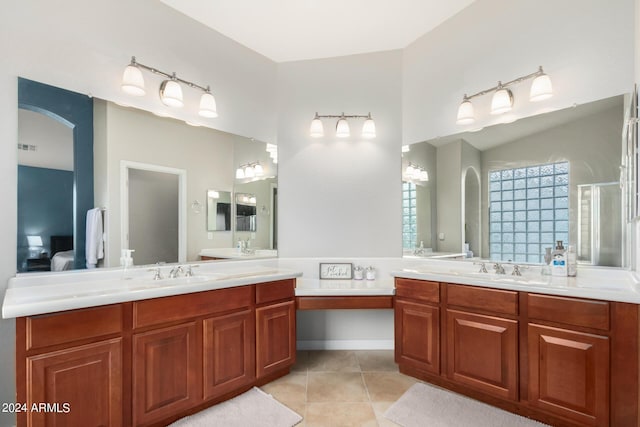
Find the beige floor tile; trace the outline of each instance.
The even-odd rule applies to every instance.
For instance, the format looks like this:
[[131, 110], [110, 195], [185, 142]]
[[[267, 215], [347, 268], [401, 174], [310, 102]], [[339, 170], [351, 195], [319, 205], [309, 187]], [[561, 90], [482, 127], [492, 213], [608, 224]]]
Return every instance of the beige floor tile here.
[[375, 414], [379, 427], [397, 427], [397, 424], [385, 418], [384, 414], [387, 410], [394, 402], [372, 402], [371, 404]]
[[296, 362], [291, 368], [291, 372], [306, 372], [308, 368], [309, 364], [309, 351], [300, 350], [302, 351], [297, 351], [296, 356]]
[[420, 380], [399, 373], [385, 372], [368, 372], [362, 374], [368, 391], [369, 396], [372, 402], [381, 402], [396, 401], [414, 384]]
[[367, 393], [363, 381], [361, 373], [337, 372], [309, 372], [308, 376], [307, 395], [307, 402], [363, 402], [368, 401]]
[[398, 365], [395, 363], [393, 350], [368, 350], [366, 351], [356, 351], [355, 353], [362, 372], [381, 372], [385, 371], [398, 372]]
[[309, 403], [307, 406], [307, 414], [305, 419], [306, 427], [377, 427], [378, 425], [374, 412], [370, 404], [368, 403]]
[[261, 388], [264, 392], [270, 394], [279, 401], [286, 404], [285, 402], [306, 402], [307, 374], [305, 373], [291, 373], [287, 375], [267, 384], [263, 385]]
[[360, 372], [360, 367], [354, 351], [339, 351], [309, 351], [308, 354], [309, 357], [308, 366], [309, 371], [318, 372]]

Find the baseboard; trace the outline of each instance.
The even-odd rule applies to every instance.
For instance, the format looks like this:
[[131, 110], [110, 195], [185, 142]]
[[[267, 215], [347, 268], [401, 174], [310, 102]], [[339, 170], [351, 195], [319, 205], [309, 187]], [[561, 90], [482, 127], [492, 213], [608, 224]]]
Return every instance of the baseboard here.
[[297, 349], [300, 350], [394, 350], [394, 340], [299, 340], [297, 343]]

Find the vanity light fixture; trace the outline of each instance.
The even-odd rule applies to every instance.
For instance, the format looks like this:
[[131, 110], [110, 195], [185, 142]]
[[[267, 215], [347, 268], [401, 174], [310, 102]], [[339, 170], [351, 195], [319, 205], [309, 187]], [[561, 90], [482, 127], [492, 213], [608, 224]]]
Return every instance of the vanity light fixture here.
[[143, 96], [146, 94], [144, 78], [141, 70], [146, 70], [167, 78], [161, 84], [159, 90], [160, 99], [165, 105], [178, 108], [184, 105], [182, 89], [181, 83], [195, 89], [200, 89], [203, 93], [200, 99], [198, 114], [203, 117], [210, 118], [214, 118], [218, 116], [216, 103], [215, 99], [211, 93], [209, 85], [205, 87], [197, 84], [177, 77], [175, 72], [170, 74], [152, 67], [137, 62], [134, 55], [131, 60], [130, 64], [125, 68], [122, 79], [121, 88], [125, 93], [136, 96]]
[[363, 124], [361, 136], [364, 138], [376, 138], [376, 129], [374, 120], [371, 117], [371, 113], [364, 115], [345, 115], [344, 112], [340, 115], [319, 115], [316, 111], [314, 118], [311, 123], [310, 130], [310, 136], [314, 138], [319, 138], [324, 136], [324, 130], [321, 118], [337, 118], [336, 127], [336, 137], [341, 138], [346, 138], [350, 136], [350, 128], [347, 119], [356, 118], [364, 118], [365, 120], [364, 124]]
[[465, 125], [475, 123], [475, 117], [474, 108], [471, 99], [477, 97], [490, 93], [493, 93], [491, 104], [491, 114], [502, 114], [512, 109], [514, 99], [513, 94], [508, 87], [522, 82], [529, 79], [534, 79], [531, 86], [529, 99], [532, 103], [547, 99], [553, 95], [552, 85], [549, 76], [543, 70], [542, 66], [535, 72], [504, 83], [499, 80], [497, 86], [478, 92], [472, 95], [465, 94], [458, 110], [456, 123], [460, 125]]
[[420, 166], [410, 163], [405, 170], [403, 174], [403, 179], [406, 181], [420, 181], [424, 182], [429, 181], [429, 177], [428, 173], [425, 169]]
[[264, 170], [262, 166], [259, 162], [253, 162], [251, 163], [243, 164], [238, 167], [235, 175], [236, 179], [255, 178], [262, 177], [264, 174]]
[[266, 150], [269, 154], [270, 158], [271, 158], [273, 163], [276, 164], [278, 163], [278, 152], [277, 145], [268, 143], [266, 145]]

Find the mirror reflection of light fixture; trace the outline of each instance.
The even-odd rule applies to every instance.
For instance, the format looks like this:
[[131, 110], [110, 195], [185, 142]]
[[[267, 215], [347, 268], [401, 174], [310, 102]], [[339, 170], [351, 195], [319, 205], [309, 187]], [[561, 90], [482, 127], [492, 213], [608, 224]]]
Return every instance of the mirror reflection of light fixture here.
[[410, 152], [410, 145], [402, 145], [401, 150], [402, 153]]
[[340, 115], [319, 115], [316, 111], [314, 118], [311, 123], [310, 130], [310, 137], [317, 138], [324, 136], [323, 124], [321, 120], [323, 118], [337, 118], [336, 127], [336, 137], [341, 138], [346, 138], [350, 136], [350, 128], [347, 119], [356, 118], [364, 118], [365, 120], [364, 124], [363, 124], [361, 136], [364, 138], [376, 138], [376, 128], [374, 120], [371, 117], [371, 113], [364, 115], [346, 115], [343, 113]]
[[205, 87], [197, 84], [177, 77], [175, 72], [170, 74], [152, 67], [142, 64], [136, 61], [135, 57], [132, 57], [130, 64], [125, 68], [122, 79], [121, 88], [127, 94], [138, 96], [142, 96], [146, 94], [142, 69], [152, 73], [160, 75], [166, 78], [161, 84], [159, 90], [161, 102], [166, 105], [172, 107], [182, 107], [184, 103], [181, 85], [185, 85], [191, 88], [198, 89], [204, 92], [200, 98], [198, 114], [203, 117], [210, 118], [218, 117], [216, 102], [214, 97], [211, 93], [209, 85]]
[[259, 178], [264, 176], [264, 169], [262, 165], [258, 162], [250, 162], [252, 163], [247, 163], [239, 166], [236, 170], [236, 179], [255, 178]]
[[207, 194], [208, 198], [216, 199], [220, 198], [220, 195], [218, 191], [212, 190], [208, 190]]
[[266, 145], [266, 151], [268, 152], [273, 163], [276, 164], [278, 163], [278, 152], [277, 145], [268, 143]]
[[493, 93], [491, 104], [491, 114], [502, 114], [511, 110], [514, 102], [513, 94], [508, 87], [522, 82], [529, 79], [534, 79], [531, 86], [529, 100], [535, 102], [547, 99], [553, 95], [553, 91], [550, 77], [544, 72], [541, 65], [536, 72], [520, 77], [505, 83], [499, 81], [497, 86], [481, 91], [469, 96], [465, 94], [463, 100], [458, 109], [456, 123], [460, 125], [467, 125], [475, 122], [475, 114], [473, 105], [470, 99], [487, 94]]
[[405, 170], [403, 174], [403, 181], [420, 181], [424, 182], [429, 181], [429, 176], [427, 170], [415, 164], [409, 163]]

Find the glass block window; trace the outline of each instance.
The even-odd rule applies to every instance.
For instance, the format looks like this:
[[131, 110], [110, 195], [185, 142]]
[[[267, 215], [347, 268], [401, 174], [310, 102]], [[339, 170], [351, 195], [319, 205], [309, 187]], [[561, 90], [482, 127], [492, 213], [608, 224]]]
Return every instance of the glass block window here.
[[566, 248], [568, 242], [569, 218], [569, 162], [563, 162], [489, 172], [489, 227], [490, 259], [498, 261], [506, 261], [542, 263], [546, 247], [555, 247], [555, 240], [562, 240]]
[[402, 197], [402, 206], [403, 248], [408, 249], [412, 249], [416, 247], [417, 234], [416, 189], [416, 185], [411, 182], [403, 182]]

